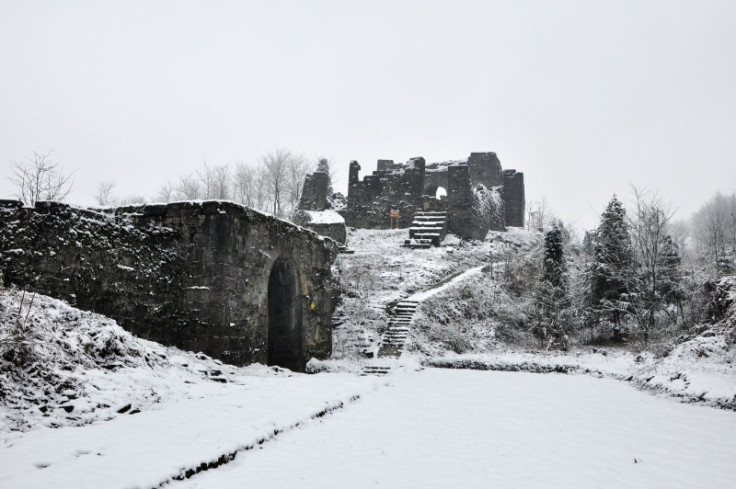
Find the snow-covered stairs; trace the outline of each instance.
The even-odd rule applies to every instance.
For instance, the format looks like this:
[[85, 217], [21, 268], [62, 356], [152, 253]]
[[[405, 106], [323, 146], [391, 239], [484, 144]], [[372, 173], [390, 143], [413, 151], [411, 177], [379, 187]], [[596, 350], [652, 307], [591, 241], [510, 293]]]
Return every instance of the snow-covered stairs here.
[[427, 248], [433, 245], [438, 247], [447, 234], [447, 213], [443, 211], [420, 211], [415, 213], [412, 225], [409, 229], [409, 239], [405, 241], [404, 246], [412, 248]]
[[414, 313], [419, 305], [417, 301], [401, 301], [393, 308], [388, 321], [388, 326], [386, 330], [383, 334], [380, 342], [377, 356], [379, 361], [364, 366], [362, 375], [386, 375], [391, 369], [392, 366], [380, 363], [380, 358], [397, 358], [401, 356], [408, 336], [409, 328], [411, 324]]
[[417, 309], [418, 303], [414, 301], [400, 301], [394, 308], [388, 322], [388, 327], [382, 337], [378, 353], [378, 357], [393, 357], [397, 358], [402, 354], [414, 313]]

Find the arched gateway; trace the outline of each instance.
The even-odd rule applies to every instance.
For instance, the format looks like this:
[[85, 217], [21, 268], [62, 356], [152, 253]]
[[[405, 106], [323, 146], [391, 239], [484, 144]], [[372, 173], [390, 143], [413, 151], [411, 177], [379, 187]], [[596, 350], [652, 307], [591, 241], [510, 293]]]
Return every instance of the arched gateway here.
[[303, 369], [301, 313], [301, 309], [298, 305], [300, 299], [297, 294], [299, 290], [295, 267], [282, 257], [273, 262], [268, 282], [268, 350], [267, 365], [276, 365], [298, 371]]

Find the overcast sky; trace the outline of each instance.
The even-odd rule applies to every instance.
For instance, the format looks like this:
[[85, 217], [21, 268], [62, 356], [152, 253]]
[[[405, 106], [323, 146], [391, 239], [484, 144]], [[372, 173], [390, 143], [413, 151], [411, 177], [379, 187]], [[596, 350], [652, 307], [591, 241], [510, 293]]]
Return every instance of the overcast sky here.
[[544, 196], [557, 215], [583, 229], [595, 227], [598, 215], [615, 192], [627, 199], [630, 183], [656, 190], [686, 217], [717, 191], [736, 192], [736, 1], [427, 1], [124, 1], [0, 1], [0, 196], [11, 196], [11, 164], [36, 152], [47, 152], [68, 171], [76, 170], [73, 203], [91, 204], [99, 181], [116, 180], [118, 195], [155, 195], [161, 186], [208, 163], [251, 162], [280, 146], [313, 157], [326, 154], [338, 169], [337, 190], [346, 191], [348, 161], [358, 159], [366, 175], [380, 158], [402, 161], [421, 155], [429, 162], [467, 157], [471, 151], [496, 151], [504, 167], [524, 171], [528, 200]]

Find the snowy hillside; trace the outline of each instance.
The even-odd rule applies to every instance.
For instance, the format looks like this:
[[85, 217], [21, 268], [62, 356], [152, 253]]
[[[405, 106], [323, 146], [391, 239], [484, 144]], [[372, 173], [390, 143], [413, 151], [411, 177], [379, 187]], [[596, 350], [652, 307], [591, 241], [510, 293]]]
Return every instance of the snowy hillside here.
[[[490, 232], [484, 241], [463, 241], [449, 234], [440, 247], [415, 250], [399, 246], [408, 237], [406, 230], [349, 230], [348, 246], [356, 252], [351, 255], [339, 255], [335, 268], [343, 290], [342, 304], [337, 308], [336, 315], [342, 323], [333, 336], [333, 349], [335, 358], [358, 358], [362, 348], [376, 348], [385, 329], [390, 309], [399, 301], [421, 292], [416, 328], [412, 333], [414, 341], [409, 348], [425, 352], [437, 352], [451, 350], [459, 328], [467, 330], [467, 334], [460, 333], [462, 343], [473, 343], [473, 347], [485, 351], [494, 344], [497, 330], [501, 329], [503, 334], [521, 337], [519, 341], [529, 341], [528, 334], [518, 330], [512, 331], [506, 318], [518, 315], [520, 304], [514, 304], [495, 279], [507, 267], [517, 267], [524, 264], [522, 258], [540, 246], [542, 237], [540, 233], [510, 227], [508, 232]], [[478, 268], [483, 273], [471, 273], [458, 280], [452, 280], [455, 276]], [[479, 307], [473, 301], [485, 301], [484, 307]], [[443, 316], [447, 327], [441, 327]], [[435, 316], [432, 321], [425, 320], [429, 316]], [[489, 311], [493, 312], [491, 316], [484, 316]], [[491, 308], [487, 301], [495, 302]]]
[[568, 353], [544, 351], [531, 333], [523, 296], [514, 292], [519, 286], [509, 276], [520, 275], [537, 260], [542, 235], [512, 227], [507, 233], [490, 233], [484, 242], [460, 242], [450, 234], [441, 247], [422, 250], [411, 250], [399, 246], [405, 233], [398, 231], [353, 230], [349, 236], [349, 244], [356, 254], [340, 256], [337, 266], [344, 290], [343, 302], [338, 310], [342, 323], [335, 331], [335, 358], [361, 359], [360, 349], [376, 352], [390, 316], [390, 309], [400, 300], [416, 299], [419, 303], [408, 332], [406, 352], [425, 365], [452, 368], [512, 371], [587, 373], [626, 381], [639, 388], [672, 396], [687, 402], [696, 402], [736, 410], [736, 350], [733, 346], [736, 320], [736, 280], [724, 278], [719, 286], [722, 291], [718, 306], [724, 319], [714, 325], [700, 325], [677, 337], [645, 345], [635, 344], [604, 348], [586, 345], [578, 340]]
[[230, 385], [244, 385], [256, 377], [277, 378], [294, 375], [277, 367], [269, 368], [261, 365], [239, 368], [224, 364], [205, 355], [186, 352], [135, 337], [106, 317], [76, 309], [61, 301], [13, 289], [0, 290], [0, 440], [12, 439], [19, 432], [44, 427], [76, 426], [135, 414], [155, 408], [160, 404], [190, 398], [203, 388], [213, 391], [224, 390]]

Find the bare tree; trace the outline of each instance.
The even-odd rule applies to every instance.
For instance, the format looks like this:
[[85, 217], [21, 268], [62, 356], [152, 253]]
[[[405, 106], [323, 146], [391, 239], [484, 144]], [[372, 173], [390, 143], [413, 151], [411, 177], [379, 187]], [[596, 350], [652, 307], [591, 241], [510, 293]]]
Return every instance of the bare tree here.
[[266, 181], [269, 191], [272, 205], [271, 206], [272, 213], [276, 216], [283, 217], [283, 205], [288, 193], [288, 168], [289, 162], [292, 157], [291, 153], [287, 149], [279, 148], [272, 152], [265, 155], [261, 158], [261, 162], [265, 170]]
[[160, 189], [156, 197], [157, 201], [167, 203], [173, 200], [176, 193], [176, 189], [168, 180]]
[[248, 207], [253, 207], [254, 173], [253, 169], [244, 162], [242, 161], [235, 162], [235, 167], [233, 173], [233, 196], [234, 200]]
[[53, 162], [50, 157], [51, 153], [41, 154], [34, 152], [33, 157], [27, 158], [27, 162], [17, 162], [13, 164], [13, 174], [9, 179], [17, 188], [17, 197], [28, 205], [32, 205], [41, 200], [62, 201], [67, 198], [73, 187], [73, 172], [67, 175], [58, 163]]
[[635, 213], [629, 222], [636, 260], [641, 270], [640, 276], [642, 291], [638, 316], [646, 342], [649, 333], [655, 325], [655, 314], [663, 306], [661, 297], [659, 293], [661, 276], [663, 275], [662, 264], [665, 240], [669, 239], [668, 224], [673, 214], [669, 206], [664, 204], [657, 193], [651, 193], [643, 189], [632, 186], [632, 190], [634, 198]]
[[177, 199], [186, 200], [194, 200], [202, 198], [202, 191], [200, 183], [198, 179], [190, 175], [182, 176], [181, 175], [179, 183], [176, 188], [175, 194]]
[[222, 165], [216, 166], [211, 169], [211, 185], [212, 185], [210, 194], [208, 198], [226, 200], [232, 198], [231, 189], [230, 170], [229, 165], [226, 164]]
[[725, 196], [718, 192], [712, 199], [693, 215], [692, 223], [700, 254], [712, 268], [715, 276], [719, 277], [733, 271], [734, 265], [733, 261], [736, 256], [736, 194]]
[[123, 198], [119, 199], [118, 205], [122, 206], [138, 204], [143, 204], [151, 200], [145, 196], [141, 195], [137, 195], [133, 194], [134, 195], [129, 195]]
[[229, 165], [226, 164], [217, 166], [211, 166], [205, 161], [203, 165], [204, 169], [196, 171], [196, 174], [201, 186], [202, 192], [202, 198], [209, 199], [219, 199], [226, 200], [231, 198], [230, 171]]
[[95, 195], [95, 199], [98, 205], [103, 206], [108, 206], [115, 205], [116, 201], [115, 197], [113, 195], [113, 190], [117, 184], [113, 181], [103, 181], [98, 184], [97, 194]]
[[557, 222], [550, 209], [546, 197], [540, 197], [542, 198], [531, 200], [527, 205], [527, 229], [531, 230], [544, 229], [551, 226], [553, 222]]
[[267, 210], [272, 202], [272, 198], [269, 185], [270, 179], [267, 169], [262, 166], [255, 168], [254, 179], [255, 186], [253, 194], [253, 207], [259, 210]]
[[288, 197], [287, 205], [289, 212], [296, 210], [300, 201], [304, 183], [306, 176], [313, 170], [314, 166], [307, 158], [302, 155], [294, 155], [287, 161], [287, 175]]

